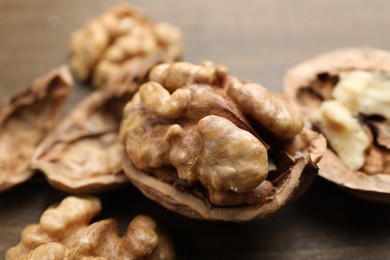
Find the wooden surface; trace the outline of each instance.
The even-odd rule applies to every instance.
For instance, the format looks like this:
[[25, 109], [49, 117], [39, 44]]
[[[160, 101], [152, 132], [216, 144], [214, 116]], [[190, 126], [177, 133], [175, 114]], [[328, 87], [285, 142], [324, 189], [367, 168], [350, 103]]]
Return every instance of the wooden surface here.
[[[388, 34], [390, 26], [390, 2], [375, 0], [320, 1], [298, 0], [294, 1], [270, 0], [231, 1], [213, 0], [181, 1], [167, 0], [162, 1], [138, 0], [131, 2], [146, 9], [153, 19], [174, 23], [182, 29], [185, 43], [185, 59], [192, 62], [208, 59], [227, 65], [232, 73], [244, 79], [262, 83], [274, 91], [280, 90], [284, 71], [291, 66], [315, 54], [336, 48], [362, 45], [390, 49], [390, 38]], [[130, 186], [101, 194], [104, 209], [99, 218], [114, 217], [119, 219], [123, 229], [133, 216], [139, 213], [149, 214], [170, 234], [175, 245], [178, 259], [390, 259], [390, 206], [365, 202], [354, 198], [325, 181], [317, 179], [306, 194], [296, 201], [263, 221], [242, 224], [226, 223], [213, 223], [188, 219], [166, 210], [145, 198], [134, 188]], [[14, 0], [0, 0], [0, 96], [5, 96], [25, 86], [33, 79], [68, 60], [68, 42], [70, 33], [81, 25], [87, 18], [97, 14], [116, 2], [101, 0], [78, 1]], [[38, 221], [41, 213], [46, 207], [68, 195], [51, 188], [40, 175], [10, 191], [0, 194], [0, 259], [4, 257], [5, 249], [18, 243], [20, 234], [25, 225]], [[76, 86], [67, 105], [67, 111], [88, 92], [88, 88]]]

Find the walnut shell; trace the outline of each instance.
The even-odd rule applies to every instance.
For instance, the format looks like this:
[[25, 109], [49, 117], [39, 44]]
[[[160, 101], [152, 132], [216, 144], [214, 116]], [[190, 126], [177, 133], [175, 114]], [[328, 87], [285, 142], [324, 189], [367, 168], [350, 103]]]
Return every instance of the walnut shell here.
[[32, 167], [43, 172], [50, 184], [62, 190], [70, 192], [86, 192], [99, 191], [127, 183], [128, 181], [122, 170], [122, 166], [123, 150], [121, 145], [118, 141], [118, 134], [122, 111], [124, 104], [131, 97], [128, 95], [116, 96], [104, 91], [96, 91], [84, 99], [70, 112], [44, 140], [37, 148], [32, 159]]
[[52, 260], [88, 259], [174, 259], [174, 253], [173, 248], [168, 238], [160, 232], [154, 220], [149, 217], [142, 215], [136, 216], [130, 223], [127, 231], [123, 237], [119, 237], [119, 226], [116, 220], [112, 219], [101, 220], [90, 224], [90, 221], [101, 211], [101, 205], [100, 200], [95, 197], [89, 196], [79, 197], [69, 196], [60, 203], [49, 208], [42, 214], [39, 224], [30, 224], [23, 231], [21, 237], [21, 241], [18, 245], [7, 250], [5, 257], [9, 260], [24, 259], [54, 259]]
[[46, 135], [54, 126], [58, 118], [62, 111], [63, 105], [68, 95], [72, 81], [71, 76], [67, 67], [63, 66], [48, 73], [48, 74], [37, 79], [29, 86], [20, 92], [0, 101], [0, 191], [10, 188], [27, 180], [33, 175], [33, 171], [30, 166], [30, 161], [37, 146]]
[[[284, 92], [288, 99], [289, 103], [293, 105], [303, 113], [307, 119], [317, 110], [323, 101], [333, 99], [332, 92], [342, 73], [360, 70], [371, 72], [390, 73], [390, 52], [373, 48], [364, 47], [360, 48], [351, 48], [341, 49], [322, 54], [297, 65], [292, 68], [286, 73], [284, 83]], [[366, 152], [365, 165], [361, 168], [355, 171], [348, 169], [332, 149], [328, 148], [321, 161], [318, 165], [320, 169], [319, 174], [322, 177], [346, 189], [359, 197], [374, 201], [390, 202], [390, 168], [386, 166], [390, 158], [390, 151], [386, 143], [389, 137], [389, 125], [388, 120], [371, 115], [359, 114], [359, 121], [367, 132], [369, 138], [374, 139], [372, 143]], [[305, 124], [312, 126], [308, 119]]]
[[126, 105], [120, 132], [126, 155], [123, 167], [131, 182], [136, 186], [148, 197], [169, 209], [193, 218], [241, 222], [262, 218], [274, 212], [305, 190], [314, 176], [317, 169], [315, 165], [320, 159], [326, 147], [325, 139], [319, 134], [302, 127], [302, 118], [287, 106], [284, 101], [258, 84], [247, 83], [228, 76], [226, 67], [207, 62], [199, 66], [182, 62], [168, 65], [164, 64], [154, 67], [150, 74], [150, 81], [142, 85], [131, 101]]
[[35, 151], [32, 161], [32, 167], [42, 171], [51, 185], [68, 192], [87, 193], [110, 189], [128, 183], [128, 179], [122, 171], [123, 148], [118, 140], [119, 127], [122, 116], [123, 107], [146, 78], [149, 71], [153, 66], [161, 62], [163, 58], [158, 54], [150, 56], [135, 66], [126, 68], [120, 83], [115, 90], [96, 90], [79, 103], [55, 128], [44, 140]]

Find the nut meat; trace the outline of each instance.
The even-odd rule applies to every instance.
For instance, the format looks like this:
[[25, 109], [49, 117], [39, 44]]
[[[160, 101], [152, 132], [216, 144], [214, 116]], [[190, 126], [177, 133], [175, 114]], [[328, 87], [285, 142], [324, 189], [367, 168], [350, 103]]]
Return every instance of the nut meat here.
[[388, 164], [390, 157], [389, 141], [390, 137], [390, 109], [390, 53], [385, 51], [371, 48], [352, 48], [338, 50], [321, 55], [296, 66], [286, 73], [284, 90], [292, 105], [300, 109], [306, 117], [308, 125], [324, 133], [329, 143], [329, 147], [319, 165], [320, 169], [319, 175], [343, 187], [347, 188], [353, 193], [359, 196], [370, 200], [390, 202], [390, 168]]
[[129, 225], [126, 233], [123, 237], [119, 237], [119, 226], [116, 220], [112, 219], [108, 219], [102, 220], [89, 224], [92, 219], [100, 212], [101, 208], [100, 200], [92, 196], [78, 197], [71, 196], [64, 199], [60, 204], [52, 206], [43, 213], [38, 224], [30, 224], [23, 231], [21, 237], [21, 242], [16, 246], [8, 249], [5, 256], [7, 260], [28, 259], [45, 259], [58, 260], [87, 259], [174, 259], [174, 254], [173, 249], [166, 237], [162, 236], [156, 228], [156, 223], [150, 218], [143, 215], [139, 215], [134, 218]]
[[36, 80], [26, 89], [10, 97], [0, 101], [0, 191], [7, 189], [24, 181], [31, 177], [33, 172], [30, 166], [30, 161], [35, 150], [39, 143], [54, 126], [62, 110], [64, 102], [68, 95], [72, 80], [68, 70], [65, 66], [54, 70], [42, 77]]
[[286, 105], [284, 101], [257, 84], [243, 82], [228, 75], [226, 67], [208, 62], [204, 62], [199, 66], [184, 62], [156, 65], [150, 73], [150, 81], [142, 85], [131, 101], [126, 105], [120, 132], [121, 139], [125, 147], [126, 156], [124, 168], [130, 180], [148, 196], [170, 209], [191, 217], [213, 220], [244, 221], [263, 217], [275, 211], [292, 198], [298, 191], [301, 184], [312, 176], [316, 169], [313, 163], [318, 161], [326, 145], [322, 136], [303, 128], [303, 121], [300, 115]]
[[152, 23], [144, 12], [126, 4], [122, 4], [108, 10], [99, 16], [88, 22], [84, 27], [73, 34], [71, 41], [71, 49], [72, 55], [70, 63], [72, 69], [79, 80], [84, 81], [91, 80], [93, 85], [100, 88], [117, 88], [116, 83], [125, 77], [130, 68], [137, 67], [146, 58], [151, 55], [163, 55], [166, 62], [172, 61], [179, 58], [182, 50], [181, 33], [175, 26], [165, 23]]

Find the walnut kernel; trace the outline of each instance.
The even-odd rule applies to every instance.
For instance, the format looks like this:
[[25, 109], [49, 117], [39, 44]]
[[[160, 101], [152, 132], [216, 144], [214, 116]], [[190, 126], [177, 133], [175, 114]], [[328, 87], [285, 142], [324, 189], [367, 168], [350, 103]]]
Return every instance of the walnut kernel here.
[[310, 119], [313, 124], [317, 126], [327, 139], [330, 145], [336, 152], [345, 165], [352, 170], [357, 170], [361, 168], [365, 161], [365, 152], [371, 143], [370, 139], [366, 132], [357, 119], [353, 117], [351, 112], [345, 107], [335, 100], [323, 102], [318, 110], [314, 113]]
[[[55, 260], [90, 259], [173, 259], [174, 255], [170, 244], [160, 235], [156, 229], [156, 223], [149, 217], [142, 215], [135, 217], [129, 225], [126, 233], [123, 237], [119, 237], [119, 227], [117, 222], [113, 219], [108, 219], [102, 220], [89, 224], [92, 218], [96, 216], [101, 210], [101, 202], [96, 198], [91, 196], [77, 197], [70, 196], [66, 198], [60, 203], [49, 208], [42, 214], [39, 224], [30, 224], [24, 229], [21, 237], [21, 241], [18, 245], [7, 250], [6, 255], [6, 260], [21, 259], [51, 259]], [[161, 237], [163, 243], [159, 245]]]
[[125, 4], [121, 4], [110, 9], [88, 22], [84, 27], [73, 33], [71, 41], [71, 49], [72, 55], [70, 63], [73, 70], [78, 78], [82, 81], [92, 80], [93, 85], [97, 87], [110, 88], [115, 87], [114, 81], [119, 77], [123, 77], [123, 71], [127, 71], [127, 67], [135, 67], [146, 58], [157, 53], [163, 54], [165, 60], [170, 61], [175, 60], [180, 57], [182, 49], [180, 30], [174, 26], [167, 23], [155, 23], [149, 20], [144, 12], [129, 5]]
[[[316, 163], [326, 147], [323, 137], [303, 129], [303, 119], [277, 95], [269, 93], [265, 88], [258, 84], [246, 83], [229, 76], [226, 67], [208, 61], [198, 65], [182, 62], [156, 65], [150, 73], [150, 81], [143, 84], [125, 107], [120, 132], [120, 137], [125, 148], [126, 155], [124, 169], [130, 180], [148, 196], [170, 208], [192, 217], [201, 217], [210, 219], [242, 221], [266, 216], [263, 209], [267, 208], [273, 211], [288, 200], [301, 183], [299, 178], [281, 181], [291, 174], [300, 175], [306, 166], [311, 164], [310, 155]], [[238, 207], [252, 207], [248, 214], [238, 212]], [[270, 169], [281, 177], [268, 179]], [[227, 205], [235, 213], [226, 213], [219, 215], [219, 209], [224, 213]], [[284, 193], [279, 190], [288, 187], [289, 193]], [[315, 167], [307, 167], [315, 172]], [[277, 164], [276, 171], [271, 167]], [[267, 167], [270, 160], [271, 168]], [[267, 207], [268, 202], [273, 205]]]

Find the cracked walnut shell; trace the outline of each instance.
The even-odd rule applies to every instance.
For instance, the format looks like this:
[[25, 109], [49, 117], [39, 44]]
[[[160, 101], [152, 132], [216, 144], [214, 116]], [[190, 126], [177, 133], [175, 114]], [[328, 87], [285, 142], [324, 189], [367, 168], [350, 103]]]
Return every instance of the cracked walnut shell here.
[[[374, 201], [390, 202], [390, 152], [389, 148], [390, 132], [390, 117], [388, 113], [390, 108], [390, 52], [372, 48], [346, 48], [325, 53], [293, 67], [286, 74], [285, 78], [284, 91], [290, 102], [305, 115], [308, 125], [324, 133], [329, 142], [329, 147], [319, 165], [320, 170], [318, 175], [346, 189], [357, 196]], [[319, 113], [323, 113], [322, 117]]]
[[166, 62], [174, 61], [180, 57], [182, 51], [181, 34], [180, 30], [174, 26], [167, 23], [156, 23], [151, 21], [144, 12], [127, 4], [120, 4], [106, 11], [97, 17], [89, 21], [84, 27], [73, 33], [70, 44], [72, 54], [70, 62], [70, 66], [79, 80], [84, 81], [91, 80], [93, 85], [100, 88], [116, 88], [116, 82], [125, 76], [128, 67], [135, 67], [150, 55], [163, 55]]
[[303, 121], [299, 114], [287, 106], [284, 100], [258, 84], [248, 83], [229, 76], [226, 67], [208, 62], [196, 65], [184, 61], [171, 64], [161, 64], [154, 67], [150, 73], [150, 81], [142, 85], [130, 102], [126, 105], [120, 131], [120, 137], [125, 148], [126, 155], [124, 169], [131, 182], [136, 186], [148, 197], [158, 202], [167, 208], [190, 217], [211, 220], [235, 221], [239, 222], [262, 218], [277, 210], [305, 189], [316, 171], [315, 163], [319, 161], [326, 146], [324, 137], [303, 127]]
[[63, 190], [70, 192], [96, 192], [123, 184], [128, 183], [127, 177], [123, 174], [121, 165], [123, 156], [123, 150], [117, 138], [118, 134], [122, 111], [125, 102], [129, 99], [130, 95], [116, 96], [104, 91], [95, 91], [83, 100], [63, 119], [43, 141], [37, 148], [32, 159], [32, 167], [42, 171], [51, 185]]
[[30, 166], [30, 161], [37, 146], [46, 135], [54, 126], [58, 118], [62, 111], [63, 105], [68, 95], [70, 87], [72, 83], [72, 79], [67, 67], [63, 66], [48, 73], [48, 74], [37, 79], [29, 86], [20, 92], [0, 101], [0, 191], [10, 188], [27, 180], [33, 175], [33, 171]]
[[126, 83], [115, 91], [109, 90], [96, 90], [79, 103], [53, 130], [36, 149], [32, 161], [32, 167], [41, 170], [51, 185], [68, 192], [87, 193], [105, 190], [128, 183], [128, 179], [122, 171], [123, 149], [118, 139], [119, 126], [122, 116], [123, 107], [147, 76], [147, 74], [152, 66], [160, 61], [160, 57], [158, 55], [149, 57], [135, 67], [127, 74]]
[[173, 248], [168, 238], [160, 233], [154, 220], [147, 216], [141, 215], [136, 216], [130, 223], [126, 233], [121, 238], [119, 235], [119, 226], [116, 220], [112, 219], [101, 220], [90, 224], [90, 221], [101, 211], [101, 205], [100, 200], [95, 197], [89, 196], [79, 197], [69, 196], [60, 203], [49, 208], [42, 214], [39, 224], [29, 224], [23, 231], [21, 237], [21, 242], [16, 246], [8, 249], [5, 256], [7, 260], [28, 259], [47, 259], [56, 260], [87, 259], [174, 259], [174, 255]]

